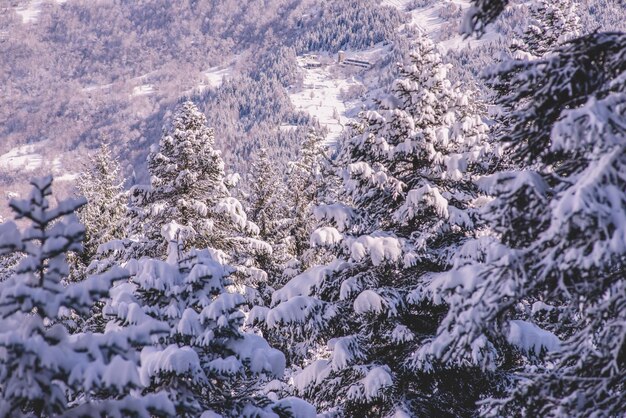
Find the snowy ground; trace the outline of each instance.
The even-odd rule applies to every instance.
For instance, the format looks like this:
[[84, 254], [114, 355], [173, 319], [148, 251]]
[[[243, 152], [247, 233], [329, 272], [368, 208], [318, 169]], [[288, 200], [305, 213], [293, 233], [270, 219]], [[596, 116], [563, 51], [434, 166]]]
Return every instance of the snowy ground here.
[[57, 176], [54, 179], [55, 182], [73, 182], [77, 180], [80, 175], [79, 173], [65, 173], [65, 174]]
[[[335, 142], [343, 131], [349, 119], [346, 115], [346, 111], [354, 107], [355, 103], [344, 102], [341, 97], [341, 91], [361, 84], [355, 77], [348, 72], [342, 73], [340, 67], [336, 64], [330, 64], [315, 68], [305, 68], [306, 59], [298, 56], [298, 62], [304, 73], [304, 83], [303, 88], [296, 91], [290, 91], [290, 98], [296, 109], [307, 112], [318, 119], [320, 124], [329, 130], [327, 142]], [[331, 74], [331, 70], [336, 71], [340, 76]]]
[[147, 95], [154, 94], [155, 90], [155, 89], [154, 85], [150, 84], [141, 84], [143, 85], [135, 86], [132, 91], [131, 96], [132, 97]]
[[100, 85], [90, 85], [83, 88], [82, 87], [82, 91], [87, 93], [94, 92], [100, 90], [110, 89], [113, 85], [111, 82], [110, 84]]
[[411, 0], [383, 0], [382, 3], [384, 5], [394, 7], [400, 10], [406, 10], [407, 7]]
[[196, 87], [184, 93], [201, 92], [209, 88], [218, 88], [233, 72], [233, 67], [239, 59], [239, 56], [235, 56], [229, 64], [211, 67], [201, 73], [200, 82]]
[[232, 69], [228, 67], [217, 66], [219, 67], [212, 67], [206, 70], [203, 74], [205, 78], [203, 81], [209, 86], [214, 88], [219, 87], [222, 83], [225, 77], [227, 77], [232, 73]]
[[[32, 23], [37, 21], [42, 8], [43, 0], [29, 0], [29, 1], [21, 3], [17, 6], [15, 8], [16, 13], [22, 18], [23, 23]], [[63, 3], [68, 0], [55, 0], [57, 4]]]
[[45, 165], [49, 165], [52, 169], [57, 171], [61, 169], [61, 162], [59, 157], [56, 157], [52, 160], [45, 159], [42, 153], [45, 146], [44, 141], [36, 144], [29, 144], [13, 148], [8, 152], [0, 156], [0, 170], [13, 171], [19, 170], [26, 171], [33, 171]]
[[470, 5], [469, 0], [454, 0], [450, 2], [436, 2], [432, 5], [407, 11], [410, 2], [410, 0], [384, 0], [383, 3], [389, 6], [395, 7], [400, 10], [409, 12], [411, 16], [411, 20], [409, 24], [418, 28], [423, 32], [429, 35], [438, 45], [441, 51], [444, 52], [451, 49], [455, 50], [470, 46], [474, 47], [497, 40], [499, 35], [488, 30], [486, 34], [480, 39], [471, 38], [466, 38], [459, 34], [459, 26], [440, 17], [443, 8], [451, 3], [462, 9], [463, 13], [459, 21], [462, 20], [465, 13]]

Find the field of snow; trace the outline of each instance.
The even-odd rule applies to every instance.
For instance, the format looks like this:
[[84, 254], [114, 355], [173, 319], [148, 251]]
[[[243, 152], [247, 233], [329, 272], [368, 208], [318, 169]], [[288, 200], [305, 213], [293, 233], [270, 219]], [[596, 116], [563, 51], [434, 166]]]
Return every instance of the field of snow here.
[[65, 174], [57, 176], [55, 176], [54, 181], [57, 182], [74, 182], [79, 178], [80, 174], [78, 173], [65, 173]]
[[[22, 18], [22, 23], [31, 23], [36, 22], [38, 18], [41, 11], [42, 5], [45, 2], [42, 0], [29, 0], [29, 1], [21, 3], [17, 6], [15, 8], [16, 13]], [[59, 4], [63, 3], [68, 0], [54, 0]]]
[[132, 97], [147, 95], [154, 94], [155, 90], [154, 85], [150, 84], [142, 84], [144, 85], [135, 86], [132, 91], [131, 96]]
[[400, 10], [406, 10], [407, 7], [411, 0], [383, 0], [382, 3], [383, 5], [388, 6], [394, 7]]
[[110, 89], [113, 85], [111, 82], [110, 84], [100, 85], [89, 85], [82, 88], [82, 92], [89, 93], [94, 92], [99, 90], [103, 90]]
[[290, 98], [296, 109], [306, 112], [317, 118], [320, 124], [329, 130], [327, 142], [335, 142], [342, 132], [349, 119], [346, 115], [346, 111], [352, 108], [354, 104], [344, 102], [341, 97], [341, 90], [362, 84], [352, 76], [339, 77], [331, 75], [330, 68], [337, 68], [336, 64], [326, 65], [315, 68], [305, 67], [305, 58], [299, 57], [298, 61], [304, 73], [304, 87], [297, 91], [290, 92]]
[[12, 171], [16, 171], [20, 170], [25, 171], [32, 171], [49, 164], [53, 170], [59, 170], [61, 166], [60, 158], [56, 157], [51, 161], [44, 158], [42, 154], [45, 143], [38, 143], [36, 144], [29, 144], [13, 148], [12, 150], [0, 156], [0, 170]]
[[212, 87], [219, 87], [222, 83], [225, 77], [228, 77], [231, 73], [231, 69], [227, 67], [223, 67], [219, 66], [220, 67], [212, 67], [206, 70], [203, 74], [205, 76], [205, 80], [208, 85]]
[[459, 21], [463, 18], [465, 12], [470, 5], [469, 0], [454, 0], [450, 2], [436, 2], [429, 6], [418, 8], [408, 11], [407, 10], [410, 0], [385, 0], [384, 4], [391, 6], [403, 11], [407, 11], [411, 16], [411, 20], [409, 25], [414, 26], [431, 37], [438, 45], [442, 52], [460, 49], [470, 45], [474, 47], [496, 40], [500, 36], [488, 29], [486, 34], [480, 39], [476, 39], [471, 37], [467, 38], [459, 34], [459, 28], [454, 19], [448, 21], [440, 16], [447, 14], [445, 8], [455, 6], [463, 11]]

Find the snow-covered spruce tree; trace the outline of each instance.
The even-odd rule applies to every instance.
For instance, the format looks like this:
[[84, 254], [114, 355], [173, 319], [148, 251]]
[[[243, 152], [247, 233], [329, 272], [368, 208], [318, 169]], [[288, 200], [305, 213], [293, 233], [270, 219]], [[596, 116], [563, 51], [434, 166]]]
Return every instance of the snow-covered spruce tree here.
[[517, 57], [527, 57], [531, 59], [535, 59], [544, 55], [556, 47], [573, 38], [580, 35], [581, 30], [580, 19], [578, 15], [578, 2], [570, 0], [560, 0], [556, 1], [540, 0], [530, 4], [530, 21], [521, 38], [514, 41], [512, 47], [516, 52]]
[[52, 209], [49, 205], [52, 177], [47, 177], [32, 181], [33, 189], [27, 200], [11, 200], [10, 205], [17, 218], [27, 221], [26, 229], [20, 230], [13, 221], [0, 225], [0, 254], [20, 253], [22, 258], [13, 275], [0, 285], [0, 412], [0, 416], [75, 417], [126, 416], [170, 416], [175, 411], [163, 393], [145, 397], [129, 395], [130, 391], [141, 388], [138, 371], [138, 358], [127, 335], [113, 332], [106, 334], [70, 334], [63, 324], [65, 317], [73, 315], [88, 315], [94, 302], [108, 295], [108, 291], [113, 282], [129, 277], [119, 267], [102, 275], [90, 277], [79, 283], [65, 284], [69, 270], [66, 260], [68, 251], [79, 251], [85, 228], [76, 221], [75, 210], [84, 204], [83, 200], [64, 200]]
[[108, 143], [103, 141], [97, 153], [90, 157], [77, 182], [78, 193], [87, 199], [87, 204], [79, 209], [77, 213], [79, 220], [85, 227], [85, 236], [81, 254], [72, 254], [70, 261], [72, 268], [72, 279], [79, 280], [84, 277], [85, 270], [94, 259], [99, 246], [110, 241], [124, 238], [128, 226], [127, 205], [128, 197], [124, 190], [119, 162], [113, 157]]
[[286, 191], [284, 181], [279, 175], [275, 166], [270, 160], [266, 150], [262, 148], [256, 155], [252, 163], [247, 200], [249, 217], [259, 228], [259, 238], [270, 245], [273, 251], [258, 253], [255, 258], [257, 265], [268, 274], [268, 286], [273, 287], [280, 282], [284, 266], [290, 259], [288, 244], [288, 234], [286, 217], [288, 208], [288, 203], [285, 198]]
[[257, 153], [252, 163], [250, 178], [249, 209], [248, 211], [250, 218], [259, 228], [259, 237], [268, 242], [275, 240], [280, 240], [280, 223], [284, 218], [284, 190], [282, 190], [282, 182], [277, 173], [270, 160], [266, 149], [262, 148]]
[[185, 251], [181, 236], [181, 226], [173, 222], [163, 227], [163, 233], [169, 242], [168, 257], [165, 261], [147, 258], [130, 260], [127, 267], [131, 273], [130, 282], [121, 284], [112, 290], [114, 297], [104, 311], [118, 318], [119, 325], [157, 321], [163, 322], [169, 331], [157, 344], [145, 346], [141, 353], [141, 378], [146, 387], [145, 392], [166, 391], [176, 406], [176, 416], [185, 417], [211, 416], [238, 417], [315, 417], [315, 409], [299, 399], [272, 400], [261, 393], [262, 384], [269, 378], [282, 376], [286, 358], [280, 351], [271, 348], [262, 337], [242, 332], [243, 314], [239, 309], [246, 301], [241, 294], [228, 292], [226, 288], [235, 269], [226, 266], [223, 252], [210, 249]]
[[133, 202], [137, 205], [132, 208], [137, 213], [131, 229], [146, 240], [149, 247], [145, 251], [147, 255], [162, 257], [166, 254], [167, 243], [161, 235], [161, 228], [173, 220], [188, 228], [185, 243], [189, 248], [203, 248], [209, 246], [225, 250], [235, 245], [233, 241], [233, 231], [250, 228], [240, 203], [231, 197], [225, 180], [224, 163], [218, 150], [214, 149], [214, 131], [206, 126], [206, 118], [192, 102], [184, 102], [174, 116], [171, 132], [166, 132], [158, 144], [153, 146], [148, 157], [148, 170], [151, 177], [150, 186], [137, 186], [133, 188]]
[[[281, 196], [284, 207], [284, 217], [280, 222], [280, 229], [274, 233], [281, 233], [285, 235], [283, 242], [287, 244], [285, 248], [278, 251], [274, 250], [274, 260], [277, 254], [282, 255], [281, 271], [277, 274], [267, 269], [269, 276], [268, 281], [273, 290], [281, 287], [297, 274], [319, 261], [319, 252], [310, 246], [310, 235], [314, 229], [316, 223], [313, 211], [315, 206], [319, 203], [318, 199], [325, 185], [321, 177], [321, 164], [324, 157], [323, 144], [323, 137], [314, 131], [309, 131], [303, 140], [298, 158], [290, 162], [284, 192]], [[264, 320], [269, 303], [254, 306], [248, 318], [248, 325], [259, 326], [272, 346], [283, 350], [287, 355], [291, 356], [293, 337], [288, 331], [268, 328]], [[262, 189], [257, 193], [263, 193]]]
[[475, 34], [481, 37], [485, 33], [487, 26], [495, 21], [502, 13], [508, 5], [510, 0], [472, 0], [471, 5], [465, 14], [463, 22], [459, 31], [467, 36]]
[[289, 163], [289, 170], [287, 178], [287, 198], [290, 210], [288, 217], [289, 221], [290, 251], [295, 258], [301, 261], [304, 254], [310, 247], [309, 241], [310, 235], [314, 228], [315, 222], [313, 214], [313, 208], [320, 203], [318, 199], [324, 183], [322, 179], [322, 163], [325, 158], [324, 149], [324, 137], [312, 129], [306, 136], [301, 144], [298, 159]]
[[249, 220], [240, 201], [231, 195], [226, 179], [223, 161], [218, 150], [214, 149], [214, 135], [212, 130], [206, 126], [206, 118], [192, 102], [184, 102], [175, 114], [171, 131], [165, 134], [158, 145], [153, 146], [148, 157], [148, 168], [151, 178], [150, 186], [136, 186], [131, 191], [131, 210], [133, 217], [130, 230], [137, 235], [141, 248], [135, 255], [145, 255], [156, 258], [165, 258], [167, 245], [161, 234], [162, 227], [174, 221], [181, 226], [181, 240], [184, 244], [184, 249], [211, 247], [225, 252], [231, 265], [237, 267], [240, 278], [236, 284], [249, 294], [251, 300], [259, 297], [257, 288], [262, 287], [267, 275], [257, 267], [254, 259], [258, 254], [271, 253], [271, 246], [258, 238], [259, 228]]
[[265, 313], [265, 322], [270, 329], [287, 330], [292, 340], [290, 358], [305, 368], [294, 375], [295, 389], [322, 410], [342, 416], [446, 416], [469, 415], [485, 382], [478, 369], [471, 370], [431, 363], [428, 368], [415, 366], [412, 356], [435, 331], [446, 307], [434, 304], [427, 289], [432, 275], [450, 268], [450, 256], [475, 230], [472, 204], [478, 193], [472, 181], [473, 174], [488, 169], [487, 128], [481, 118], [481, 106], [447, 79], [447, 67], [429, 39], [419, 38], [410, 64], [401, 68], [402, 77], [395, 82], [390, 96], [380, 101], [379, 110], [364, 113], [351, 137], [341, 143], [336, 160], [342, 171], [341, 202], [318, 206], [315, 210], [317, 216], [327, 223], [311, 234], [311, 245], [328, 247], [335, 257], [330, 263], [313, 267], [295, 277], [273, 295], [274, 307]]
[[[19, 253], [11, 253], [7, 254], [0, 254], [0, 282], [3, 282], [14, 274], [14, 269], [18, 263], [21, 256]], [[6, 221], [0, 215], [0, 224], [2, 224]]]
[[[435, 287], [448, 293], [449, 313], [440, 326], [437, 336], [421, 354], [449, 362], [470, 362], [510, 374], [511, 389], [498, 399], [492, 399], [484, 404], [484, 412], [496, 416], [556, 416], [560, 417], [619, 416], [626, 408], [626, 337], [626, 241], [626, 78], [626, 35], [622, 33], [597, 33], [578, 38], [535, 61], [514, 61], [503, 66], [497, 80], [511, 80], [502, 90], [510, 92], [500, 100], [508, 112], [510, 123], [502, 140], [510, 142], [509, 155], [521, 167], [515, 171], [498, 173], [483, 180], [483, 185], [497, 197], [486, 208], [485, 215], [497, 238], [483, 248], [483, 257], [467, 262], [447, 275], [442, 275]], [[548, 350], [547, 360], [540, 358]]]

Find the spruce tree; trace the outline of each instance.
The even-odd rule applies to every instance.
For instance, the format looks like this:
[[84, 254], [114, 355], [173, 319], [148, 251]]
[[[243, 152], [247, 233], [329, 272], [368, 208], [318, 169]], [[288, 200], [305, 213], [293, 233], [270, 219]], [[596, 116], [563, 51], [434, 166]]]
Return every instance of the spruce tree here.
[[0, 416], [36, 416], [41, 417], [62, 416], [99, 417], [106, 413], [111, 415], [166, 416], [173, 414], [173, 407], [162, 393], [146, 397], [128, 394], [133, 390], [141, 388], [138, 371], [138, 357], [133, 348], [138, 340], [125, 333], [118, 333], [113, 330], [104, 334], [82, 333], [71, 335], [64, 322], [68, 316], [88, 315], [94, 302], [107, 296], [111, 284], [129, 277], [121, 268], [112, 269], [105, 274], [90, 277], [79, 283], [66, 283], [69, 271], [66, 259], [68, 251], [80, 251], [80, 242], [86, 230], [76, 221], [75, 210], [85, 204], [84, 200], [63, 200], [54, 208], [49, 205], [52, 177], [45, 177], [32, 182], [33, 189], [27, 199], [10, 201], [10, 205], [17, 219], [27, 222], [26, 228], [21, 231], [13, 221], [0, 225], [0, 254], [20, 253], [22, 257], [12, 276], [0, 284], [0, 379], [2, 383], [0, 394]]
[[87, 204], [76, 211], [78, 218], [85, 228], [85, 236], [81, 254], [72, 254], [70, 261], [72, 269], [72, 280], [78, 280], [84, 278], [86, 268], [96, 257], [99, 246], [114, 240], [119, 240], [124, 238], [128, 224], [127, 203], [128, 198], [124, 190], [119, 162], [113, 157], [108, 143], [103, 141], [97, 153], [90, 157], [88, 163], [78, 179], [77, 186], [79, 195], [87, 199]]
[[248, 220], [240, 202], [231, 196], [226, 179], [224, 164], [219, 151], [214, 148], [214, 131], [206, 126], [206, 118], [192, 102], [184, 102], [175, 114], [171, 131], [164, 134], [158, 145], [152, 146], [148, 159], [148, 171], [152, 180], [148, 187], [138, 186], [133, 189], [133, 207], [136, 217], [131, 230], [138, 233], [147, 242], [146, 254], [164, 257], [167, 245], [161, 234], [161, 227], [174, 220], [185, 228], [185, 245], [189, 248], [204, 248], [209, 246], [224, 250], [228, 250], [238, 246], [238, 240], [234, 232], [243, 231], [257, 232], [258, 228]]
[[296, 276], [273, 295], [274, 307], [266, 313], [265, 322], [269, 328], [284, 332], [292, 339], [290, 359], [305, 368], [294, 376], [296, 390], [316, 404], [321, 410], [347, 416], [450, 416], [471, 414], [485, 378], [479, 371], [418, 362], [415, 355], [433, 332], [446, 309], [432, 302], [439, 296], [428, 291], [433, 275], [449, 268], [451, 256], [476, 230], [473, 204], [478, 192], [473, 182], [473, 176], [489, 169], [490, 148], [487, 139], [487, 128], [481, 119], [481, 107], [447, 79], [447, 67], [429, 39], [419, 38], [410, 64], [401, 68], [402, 77], [395, 82], [391, 94], [380, 101], [377, 110], [364, 113], [351, 136], [341, 143], [335, 162], [340, 167], [341, 185], [339, 202], [317, 206], [315, 212], [325, 223], [313, 232], [310, 239], [313, 246], [326, 248], [334, 257], [330, 263], [315, 266]]
[[563, 43], [580, 35], [581, 28], [577, 2], [569, 0], [550, 1], [546, 0], [540, 0], [530, 5], [530, 20], [521, 39], [515, 41], [513, 47], [517, 51], [528, 58], [535, 59], [544, 55]]
[[167, 261], [145, 258], [131, 260], [127, 265], [131, 275], [129, 282], [121, 284], [112, 291], [116, 296], [105, 308], [105, 312], [115, 317], [119, 325], [161, 322], [168, 331], [158, 341], [144, 346], [141, 352], [141, 377], [146, 393], [165, 391], [176, 407], [176, 416], [186, 417], [209, 416], [292, 416], [309, 417], [315, 410], [302, 401], [290, 398], [273, 402], [260, 391], [266, 378], [281, 377], [285, 364], [284, 354], [271, 348], [262, 337], [243, 332], [242, 327], [244, 316], [240, 309], [245, 303], [243, 295], [225, 290], [235, 269], [226, 265], [224, 254], [216, 250], [185, 250], [183, 242], [180, 238], [181, 226], [173, 222], [162, 229], [169, 246]]
[[288, 223], [286, 219], [289, 204], [285, 198], [286, 192], [284, 179], [280, 177], [274, 164], [269, 158], [267, 151], [263, 147], [256, 155], [252, 163], [249, 185], [248, 202], [248, 211], [250, 218], [259, 228], [259, 238], [271, 246], [271, 251], [266, 251], [255, 254], [255, 263], [268, 274], [267, 284], [270, 288], [267, 293], [268, 298], [263, 302], [268, 303], [270, 294], [274, 287], [282, 283], [282, 275], [285, 264], [289, 261], [290, 257], [288, 245]]
[[624, 326], [626, 254], [624, 241], [626, 222], [626, 148], [626, 83], [626, 35], [619, 33], [596, 33], [575, 39], [535, 61], [513, 61], [503, 68], [496, 81], [506, 93], [500, 101], [511, 121], [501, 139], [509, 144], [507, 155], [518, 168], [488, 177], [481, 182], [496, 198], [486, 206], [484, 216], [494, 233], [492, 238], [468, 244], [474, 254], [447, 275], [441, 276], [436, 288], [450, 294], [446, 299], [451, 309], [425, 353], [446, 362], [468, 362], [509, 375], [509, 389], [484, 404], [484, 412], [496, 416], [559, 416], [578, 417], [619, 415], [626, 407], [624, 393], [626, 377]]
[[274, 241], [277, 242], [281, 240], [281, 222], [284, 218], [284, 202], [283, 204], [284, 193], [282, 181], [279, 177], [275, 167], [270, 160], [266, 149], [262, 148], [257, 153], [251, 165], [249, 201], [249, 214], [250, 218], [259, 228], [259, 237], [268, 242]]
[[320, 203], [319, 196], [324, 186], [322, 175], [322, 165], [325, 159], [324, 148], [324, 137], [312, 129], [306, 136], [300, 147], [298, 159], [290, 163], [287, 179], [287, 198], [290, 210], [288, 218], [291, 254], [297, 259], [301, 261], [306, 251], [310, 248], [309, 237], [314, 228], [315, 220], [313, 212], [314, 207]]
[[173, 221], [180, 225], [180, 237], [185, 250], [211, 248], [224, 251], [228, 256], [229, 263], [237, 268], [239, 277], [235, 284], [252, 301], [263, 297], [262, 292], [268, 275], [258, 267], [255, 259], [258, 255], [272, 252], [271, 246], [258, 237], [259, 227], [249, 220], [241, 202], [231, 195], [226, 178], [223, 161], [219, 151], [214, 148], [214, 133], [206, 124], [206, 118], [192, 102], [184, 102], [176, 112], [170, 132], [166, 132], [158, 144], [153, 146], [148, 157], [148, 170], [152, 180], [149, 186], [136, 186], [131, 191], [131, 212], [133, 218], [130, 229], [139, 245], [133, 244], [120, 245], [135, 252], [134, 256], [146, 255], [155, 258], [166, 258], [167, 243], [162, 234], [162, 229]]

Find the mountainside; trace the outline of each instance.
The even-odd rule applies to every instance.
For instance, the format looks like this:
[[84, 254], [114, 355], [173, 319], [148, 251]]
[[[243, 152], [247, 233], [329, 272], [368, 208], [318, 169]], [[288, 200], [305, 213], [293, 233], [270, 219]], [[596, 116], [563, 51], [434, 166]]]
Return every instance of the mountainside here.
[[[313, 1], [229, 2], [206, 1], [183, 5], [154, 1], [123, 3], [70, 0], [66, 2], [19, 1], [6, 8], [2, 23], [0, 49], [3, 55], [0, 115], [0, 171], [4, 193], [24, 191], [21, 174], [53, 173], [70, 184], [89, 154], [103, 139], [110, 142], [115, 154], [121, 155], [128, 183], [145, 182], [146, 149], [160, 136], [163, 125], [167, 125], [169, 110], [184, 97], [194, 99], [207, 114], [209, 124], [218, 131], [217, 141], [232, 171], [247, 172], [246, 158], [261, 145], [284, 160], [295, 155], [298, 139], [308, 126], [329, 129], [329, 140], [335, 139], [358, 110], [367, 91], [391, 81], [397, 62], [405, 56], [410, 39], [418, 28], [405, 12], [407, 3], [387, 4], [363, 0], [342, 3]], [[338, 50], [345, 50], [347, 59], [365, 60], [367, 65], [336, 65]]]
[[[200, 1], [182, 5], [153, 0], [127, 3], [80, 1], [22, 1], [6, 5], [0, 25], [0, 51], [4, 58], [0, 68], [0, 182], [5, 193], [24, 191], [21, 173], [53, 173], [71, 184], [86, 158], [104, 138], [111, 143], [115, 154], [121, 156], [129, 185], [146, 181], [145, 164], [147, 148], [157, 140], [173, 106], [184, 98], [192, 98], [206, 112], [209, 122], [219, 133], [217, 141], [231, 170], [245, 174], [249, 168], [245, 162], [251, 152], [263, 145], [281, 161], [296, 155], [298, 137], [311, 126], [329, 130], [330, 142], [339, 135], [367, 97], [374, 97], [396, 74], [395, 63], [405, 60], [412, 40], [418, 32], [428, 33], [453, 62], [466, 62], [454, 71], [467, 72], [468, 58], [476, 61], [498, 53], [505, 38], [512, 35], [528, 13], [520, 6], [479, 40], [464, 39], [457, 33], [468, 1], [392, 1], [354, 0], [342, 3], [307, 0], [276, 0], [260, 2]], [[597, 15], [601, 8], [610, 13], [610, 3], [595, 1], [588, 8]], [[615, 15], [601, 13], [603, 25], [616, 25]], [[344, 49], [348, 64], [337, 65], [337, 53]], [[349, 65], [350, 60], [365, 61], [366, 65]], [[459, 74], [472, 82], [477, 74]]]

